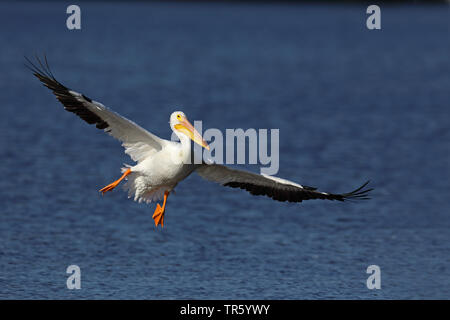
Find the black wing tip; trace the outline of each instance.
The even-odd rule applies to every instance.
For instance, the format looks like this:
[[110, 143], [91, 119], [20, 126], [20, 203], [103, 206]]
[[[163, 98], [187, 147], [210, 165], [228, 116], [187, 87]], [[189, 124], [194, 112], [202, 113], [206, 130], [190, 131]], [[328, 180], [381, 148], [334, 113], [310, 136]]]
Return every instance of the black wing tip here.
[[368, 188], [364, 189], [370, 182], [370, 180], [366, 181], [366, 182], [356, 189], [348, 193], [342, 194], [338, 196], [340, 196], [337, 200], [345, 201], [364, 200], [370, 200], [369, 193], [375, 189], [373, 188]]
[[246, 190], [253, 195], [265, 195], [277, 201], [302, 202], [303, 200], [316, 199], [324, 199], [350, 202], [362, 200], [370, 200], [368, 193], [374, 189], [372, 188], [363, 189], [370, 183], [370, 180], [351, 192], [340, 194], [324, 193], [316, 191], [316, 188], [308, 187], [303, 187], [301, 194], [291, 190], [277, 190], [273, 188], [267, 188], [251, 183], [232, 181], [222, 185], [233, 188], [238, 188]]
[[34, 62], [26, 56], [24, 57], [26, 61], [25, 66], [32, 71], [33, 74], [48, 88], [54, 93], [56, 97], [64, 106], [65, 110], [74, 113], [89, 124], [95, 124], [98, 129], [105, 129], [109, 127], [109, 124], [98, 115], [88, 109], [84, 103], [93, 103], [92, 99], [91, 99], [81, 93], [81, 97], [86, 101], [81, 101], [66, 87], [56, 80], [49, 66], [46, 55], [41, 59], [36, 54], [35, 59], [36, 61]]
[[42, 59], [37, 55], [35, 55], [34, 62], [26, 56], [24, 56], [26, 62], [24, 63], [25, 67], [29, 69], [38, 80], [42, 82], [43, 85], [50, 89], [56, 94], [59, 92], [68, 91], [69, 89], [63, 85], [58, 81], [57, 81], [52, 72], [48, 63], [47, 57], [45, 55]]
[[31, 59], [24, 55], [24, 58], [26, 62], [24, 64], [29, 70], [33, 72], [34, 75], [40, 79], [44, 77], [57, 82], [50, 68], [46, 55], [44, 54], [42, 60], [36, 53], [35, 58], [35, 62], [33, 63]]

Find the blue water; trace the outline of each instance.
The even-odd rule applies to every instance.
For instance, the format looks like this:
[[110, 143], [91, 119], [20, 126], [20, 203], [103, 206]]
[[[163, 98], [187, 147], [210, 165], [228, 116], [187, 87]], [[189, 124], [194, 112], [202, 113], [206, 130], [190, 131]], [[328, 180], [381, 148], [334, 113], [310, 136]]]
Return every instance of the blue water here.
[[[365, 6], [354, 5], [336, 6], [248, 4], [81, 3], [82, 31], [66, 30], [66, 2], [1, 2], [0, 57], [1, 154], [0, 183], [2, 206], [0, 217], [0, 299], [30, 299], [176, 299], [347, 299], [450, 298], [450, 121], [449, 6], [382, 6], [382, 31], [368, 31], [365, 26]], [[155, 229], [152, 217], [154, 205], [136, 204], [120, 189], [102, 197], [97, 190], [118, 177], [123, 162], [131, 162], [116, 141], [63, 110], [58, 101], [23, 67], [23, 55], [46, 54], [56, 77], [66, 85], [110, 107], [162, 137], [170, 138], [169, 113], [181, 108], [191, 120], [203, 120], [203, 128], [280, 128], [280, 176], [327, 191], [346, 192], [371, 178], [374, 199], [361, 203], [338, 203], [315, 200], [297, 204], [281, 203], [210, 183], [194, 175], [180, 184], [168, 202], [164, 229]], [[66, 289], [66, 268], [73, 263], [81, 267], [81, 290]], [[366, 289], [366, 268], [373, 263], [381, 268], [381, 290]], [[245, 167], [258, 173], [259, 166]]]

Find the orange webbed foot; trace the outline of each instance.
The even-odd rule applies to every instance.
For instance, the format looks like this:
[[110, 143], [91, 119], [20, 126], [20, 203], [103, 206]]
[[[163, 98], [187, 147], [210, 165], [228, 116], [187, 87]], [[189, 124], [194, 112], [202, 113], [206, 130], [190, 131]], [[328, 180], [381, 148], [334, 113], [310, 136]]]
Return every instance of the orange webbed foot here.
[[164, 211], [162, 207], [158, 204], [157, 205], [157, 206], [152, 217], [154, 219], [156, 228], [160, 223], [162, 228], [163, 227], [164, 219]]
[[166, 190], [164, 194], [164, 199], [162, 207], [158, 204], [157, 204], [156, 208], [152, 217], [153, 218], [155, 222], [155, 226], [157, 227], [160, 224], [162, 228], [164, 224], [164, 215], [167, 198], [169, 194], [168, 190], [167, 192]]
[[127, 175], [131, 173], [131, 169], [128, 168], [119, 179], [110, 184], [99, 190], [100, 193], [101, 191], [103, 196], [104, 194], [105, 193], [109, 191], [112, 191]]
[[100, 193], [101, 191], [103, 196], [104, 194], [105, 193], [109, 191], [111, 191], [119, 184], [115, 182], [112, 183], [99, 190]]

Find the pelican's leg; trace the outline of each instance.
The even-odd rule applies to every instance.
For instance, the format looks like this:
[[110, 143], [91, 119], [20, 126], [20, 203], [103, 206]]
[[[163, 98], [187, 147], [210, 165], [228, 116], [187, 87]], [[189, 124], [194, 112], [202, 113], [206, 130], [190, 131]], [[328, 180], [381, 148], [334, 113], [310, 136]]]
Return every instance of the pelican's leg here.
[[119, 179], [110, 184], [99, 190], [99, 192], [102, 192], [102, 196], [105, 192], [109, 191], [112, 191], [127, 175], [131, 173], [131, 169], [129, 168], [128, 168]]
[[155, 222], [155, 226], [158, 226], [160, 223], [163, 228], [164, 220], [164, 215], [166, 203], [169, 193], [168, 191], [165, 191], [164, 196], [163, 204], [162, 208], [158, 203], [157, 206], [152, 217], [153, 218]]

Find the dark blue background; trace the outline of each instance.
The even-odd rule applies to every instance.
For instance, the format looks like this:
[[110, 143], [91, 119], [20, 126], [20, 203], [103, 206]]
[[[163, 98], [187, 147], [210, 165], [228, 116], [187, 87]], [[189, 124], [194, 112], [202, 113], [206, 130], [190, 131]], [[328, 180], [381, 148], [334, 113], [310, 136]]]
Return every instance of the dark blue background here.
[[[3, 203], [0, 216], [0, 298], [116, 298], [281, 299], [354, 298], [450, 298], [449, 127], [449, 6], [382, 6], [382, 31], [366, 30], [366, 5], [333, 6], [252, 4], [81, 3], [82, 31], [68, 31], [65, 25], [67, 2], [4, 2], [0, 4], [0, 43], [1, 173], [0, 188]], [[299, 204], [287, 204], [214, 185], [194, 175], [179, 185], [175, 196], [169, 198], [164, 229], [155, 229], [151, 216], [155, 206], [133, 203], [120, 189], [102, 198], [97, 190], [118, 177], [122, 163], [130, 161], [116, 141], [63, 110], [61, 104], [23, 67], [23, 55], [46, 54], [56, 77], [66, 85], [110, 107], [164, 138], [170, 138], [169, 113], [181, 108], [191, 120], [203, 120], [203, 128], [280, 128], [280, 176], [333, 192], [347, 192], [369, 178], [375, 188], [371, 201], [356, 204], [310, 201]], [[72, 263], [81, 266], [83, 289], [71, 291], [66, 288], [66, 267]], [[381, 266], [382, 290], [366, 289], [366, 267], [372, 264]], [[259, 172], [258, 165], [247, 169]]]

